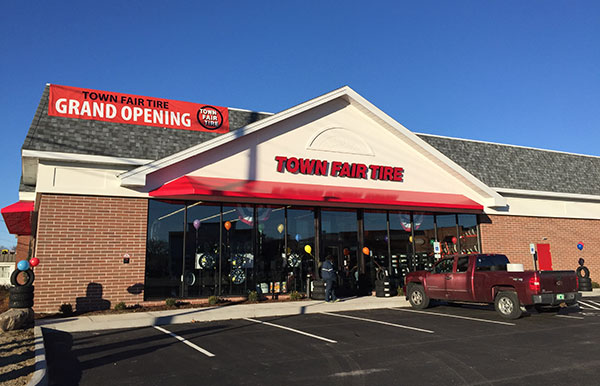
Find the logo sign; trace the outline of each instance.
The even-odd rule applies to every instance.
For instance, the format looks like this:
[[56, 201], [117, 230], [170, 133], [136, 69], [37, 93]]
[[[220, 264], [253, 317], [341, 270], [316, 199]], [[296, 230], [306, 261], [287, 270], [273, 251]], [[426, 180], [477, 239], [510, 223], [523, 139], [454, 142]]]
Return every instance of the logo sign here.
[[208, 131], [220, 133], [229, 132], [228, 108], [224, 107], [209, 106], [201, 104], [126, 94], [65, 86], [55, 85], [50, 85], [48, 114], [52, 116], [149, 126], [196, 131]]
[[197, 110], [197, 117], [198, 123], [208, 130], [214, 131], [219, 129], [223, 124], [223, 114], [216, 108], [212, 106], [204, 106]]

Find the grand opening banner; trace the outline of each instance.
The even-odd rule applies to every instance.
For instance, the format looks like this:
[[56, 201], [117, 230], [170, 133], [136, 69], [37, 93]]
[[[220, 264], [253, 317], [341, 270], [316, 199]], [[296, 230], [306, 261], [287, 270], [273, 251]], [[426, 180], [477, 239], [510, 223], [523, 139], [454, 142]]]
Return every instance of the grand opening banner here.
[[225, 133], [229, 131], [228, 108], [171, 100], [88, 89], [57, 85], [50, 85], [48, 114], [52, 116], [120, 123], [199, 131], [206, 131], [220, 133]]

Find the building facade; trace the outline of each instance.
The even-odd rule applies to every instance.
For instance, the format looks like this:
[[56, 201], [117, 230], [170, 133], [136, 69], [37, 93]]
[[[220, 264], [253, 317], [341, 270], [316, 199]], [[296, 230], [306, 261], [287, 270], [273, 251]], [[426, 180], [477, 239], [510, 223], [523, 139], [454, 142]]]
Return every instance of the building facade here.
[[406, 272], [430, 267], [440, 256], [457, 253], [494, 252], [506, 254], [512, 261], [533, 269], [529, 246], [535, 244], [542, 269], [576, 269], [579, 257], [585, 258], [593, 279], [600, 275], [599, 259], [593, 253], [600, 244], [600, 158], [567, 153], [413, 133], [346, 86], [276, 114], [263, 113], [92, 90], [47, 85], [22, 149], [23, 172], [18, 202], [1, 210], [10, 231], [18, 235], [17, 260], [37, 256], [35, 310], [54, 313], [65, 302], [80, 310], [109, 307], [119, 302], [141, 304], [171, 297], [197, 299], [213, 296], [245, 296], [249, 291], [284, 294], [294, 291], [306, 292], [317, 277], [319, 264], [329, 255], [336, 259], [341, 293], [369, 295], [376, 279], [384, 274], [400, 280]]

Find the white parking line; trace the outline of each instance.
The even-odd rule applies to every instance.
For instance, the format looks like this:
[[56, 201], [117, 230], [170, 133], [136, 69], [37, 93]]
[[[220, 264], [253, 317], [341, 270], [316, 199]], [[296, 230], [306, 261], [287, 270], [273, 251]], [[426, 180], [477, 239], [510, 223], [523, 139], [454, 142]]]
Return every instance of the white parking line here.
[[242, 318], [245, 320], [270, 326], [279, 328], [290, 331], [317, 339], [325, 341], [329, 343], [337, 343], [337, 341], [333, 340], [323, 337], [312, 334], [302, 331], [287, 327], [271, 323], [258, 320], [249, 318]]
[[594, 301], [590, 300], [585, 300], [588, 302], [597, 306], [600, 306], [600, 303], [598, 303]]
[[418, 313], [433, 315], [438, 316], [449, 317], [469, 320], [497, 324], [515, 326], [515, 323], [504, 322], [484, 319], [468, 317], [464, 316], [459, 316], [455, 315], [438, 313], [422, 311], [405, 309], [397, 308], [391, 308], [389, 309], [400, 311]]
[[555, 315], [558, 317], [567, 318], [580, 319], [584, 319], [584, 317], [571, 316], [567, 315]]
[[580, 300], [580, 301], [577, 302], [585, 306], [595, 310], [600, 310], [600, 307], [595, 306], [587, 303]]
[[188, 341], [180, 336], [177, 335], [165, 329], [158, 326], [154, 326], [154, 328], [177, 339], [185, 344], [210, 357], [214, 357], [215, 355], [204, 349]]
[[434, 331], [419, 328], [408, 326], [392, 323], [381, 321], [376, 320], [357, 317], [326, 312], [321, 312], [321, 314], [325, 314], [327, 315], [340, 317], [364, 321], [390, 326], [396, 327], [413, 330], [428, 333], [434, 333]]

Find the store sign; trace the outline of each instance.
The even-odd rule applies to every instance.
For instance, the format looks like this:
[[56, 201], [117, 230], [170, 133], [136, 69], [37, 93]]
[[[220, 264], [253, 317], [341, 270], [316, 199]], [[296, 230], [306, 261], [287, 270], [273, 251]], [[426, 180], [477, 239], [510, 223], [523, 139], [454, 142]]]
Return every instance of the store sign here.
[[382, 180], [403, 182], [404, 172], [404, 168], [379, 165], [367, 165], [360, 163], [353, 163], [301, 158], [280, 156], [276, 156], [275, 160], [277, 163], [277, 171], [281, 173], [285, 173], [326, 176], [363, 179]]
[[229, 132], [228, 108], [224, 107], [218, 107], [179, 101], [110, 92], [56, 85], [50, 85], [48, 114], [52, 116], [149, 126], [196, 131], [207, 131], [219, 133]]

